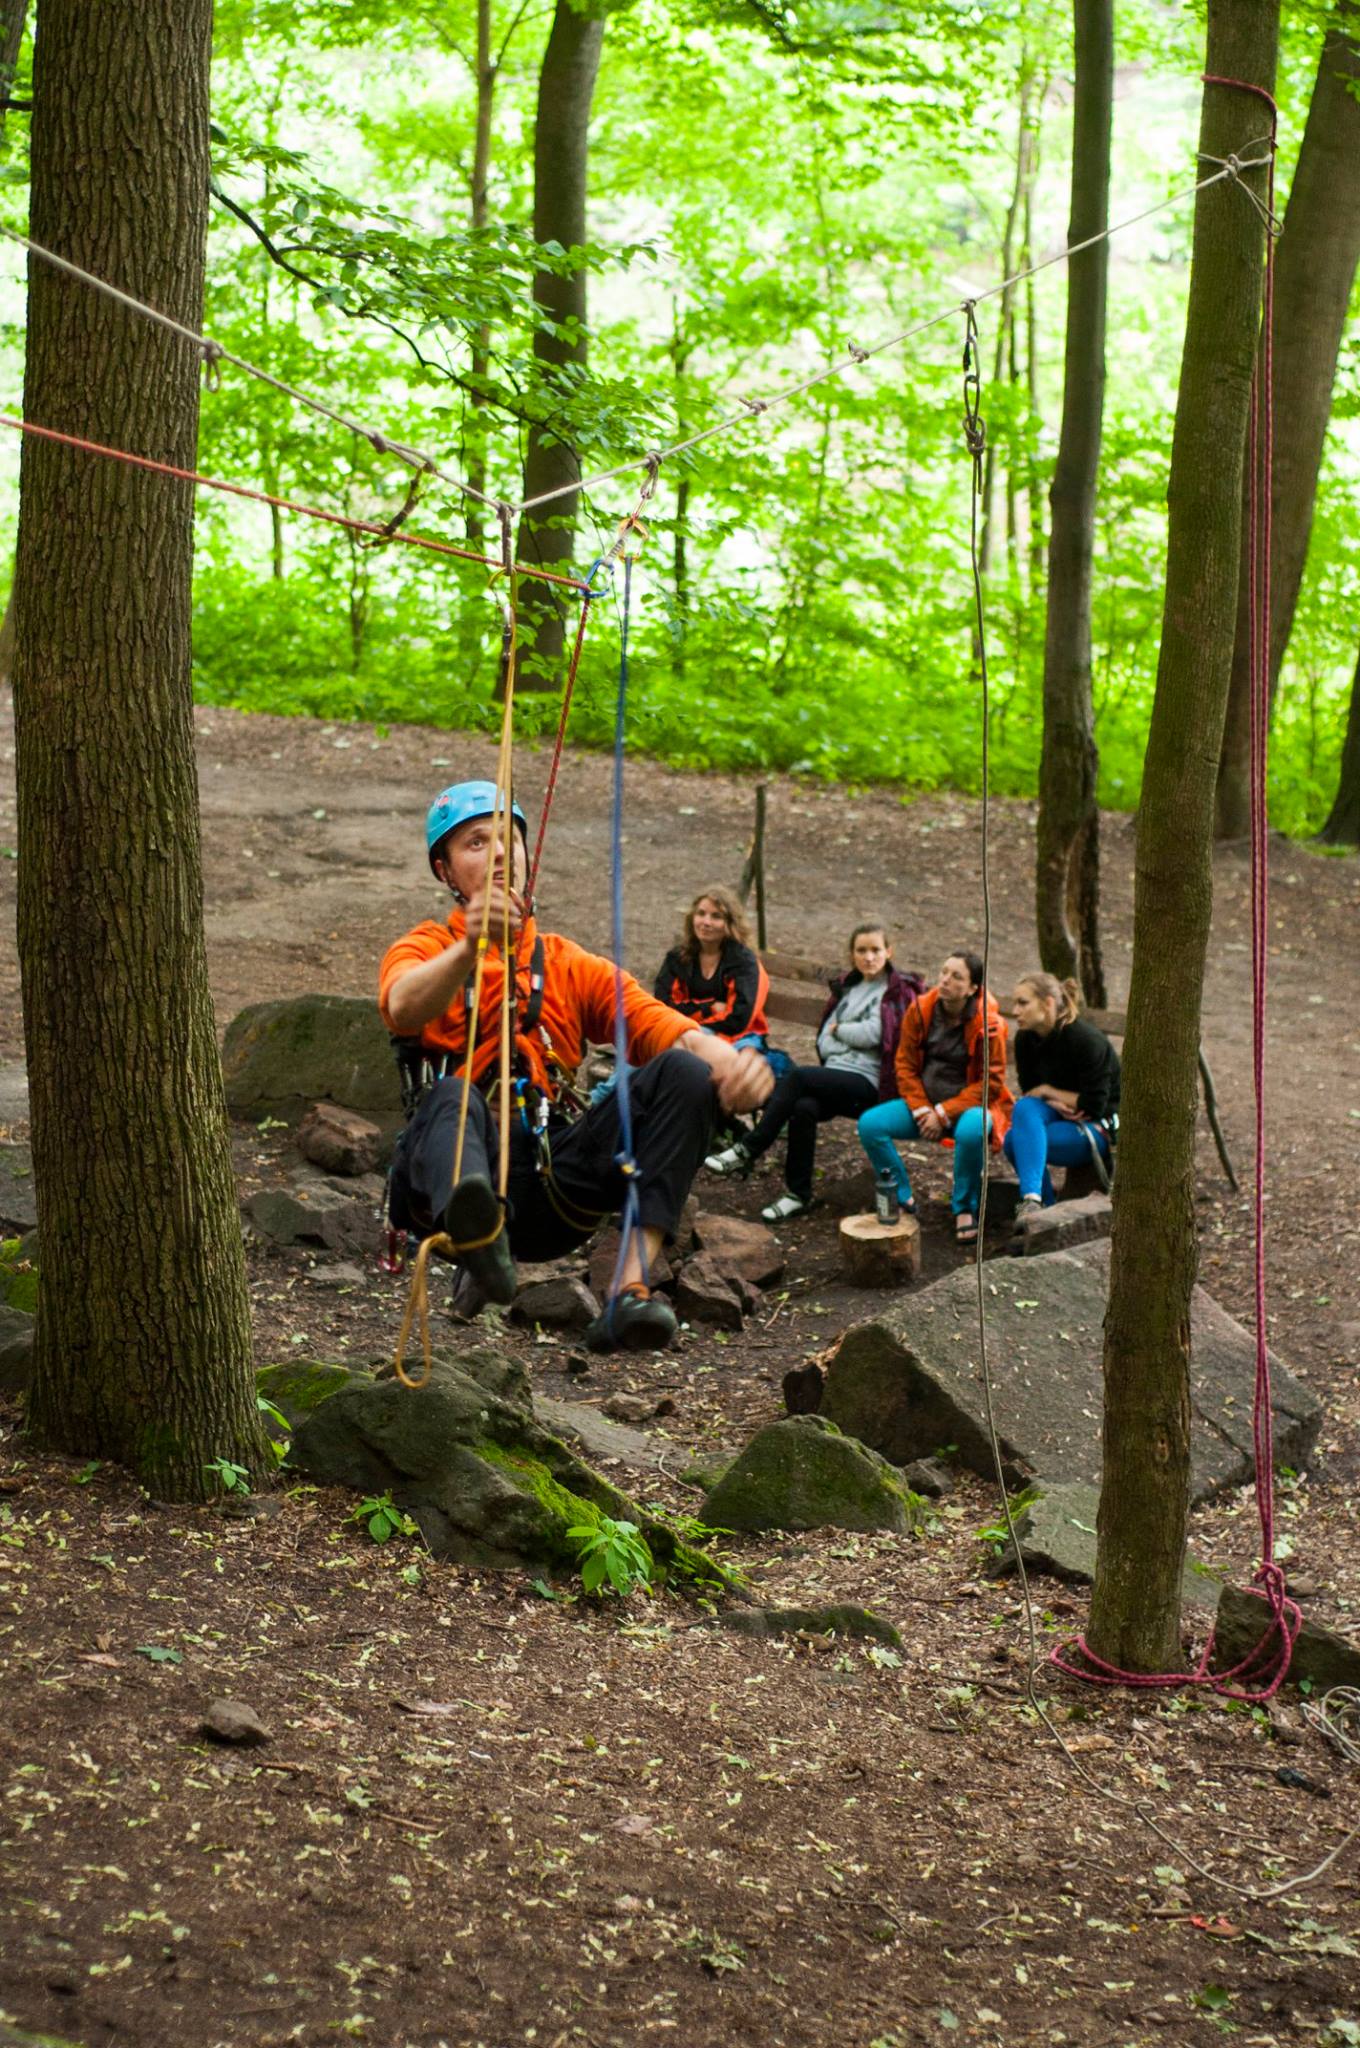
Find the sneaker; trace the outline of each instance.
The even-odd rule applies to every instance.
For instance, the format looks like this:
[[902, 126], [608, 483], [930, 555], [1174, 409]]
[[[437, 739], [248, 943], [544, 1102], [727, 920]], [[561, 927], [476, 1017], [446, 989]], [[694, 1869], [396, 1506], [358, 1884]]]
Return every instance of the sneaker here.
[[805, 1214], [812, 1206], [811, 1202], [790, 1192], [786, 1192], [761, 1210], [762, 1219], [768, 1223], [777, 1223], [787, 1221]]
[[622, 1290], [587, 1327], [585, 1334], [586, 1349], [595, 1353], [648, 1350], [657, 1351], [667, 1349], [678, 1328], [677, 1319], [669, 1304], [639, 1285]]
[[1014, 1228], [1017, 1233], [1023, 1232], [1031, 1222], [1043, 1214], [1043, 1202], [1039, 1195], [1027, 1195], [1021, 1197], [1016, 1207], [1013, 1220]]
[[727, 1147], [706, 1157], [704, 1164], [707, 1170], [724, 1177], [744, 1177], [750, 1174], [754, 1162], [751, 1155], [741, 1143], [736, 1142]]
[[505, 1306], [514, 1301], [518, 1280], [505, 1226], [503, 1205], [488, 1180], [482, 1175], [467, 1175], [453, 1189], [443, 1215], [443, 1230], [452, 1242], [458, 1261], [490, 1302]]

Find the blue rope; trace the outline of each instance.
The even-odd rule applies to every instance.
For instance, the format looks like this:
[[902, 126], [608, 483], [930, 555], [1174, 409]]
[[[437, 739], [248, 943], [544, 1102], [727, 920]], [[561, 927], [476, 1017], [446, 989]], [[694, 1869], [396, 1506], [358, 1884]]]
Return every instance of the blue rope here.
[[640, 1229], [638, 1192], [634, 1154], [627, 1028], [624, 1007], [623, 949], [623, 842], [624, 753], [629, 662], [628, 640], [631, 602], [631, 557], [623, 553], [623, 604], [620, 628], [620, 669], [615, 718], [611, 842], [611, 884], [612, 940], [615, 981], [615, 1065], [621, 1146], [615, 1160], [626, 1176], [626, 1192], [622, 1210], [620, 1246], [610, 1289], [608, 1312], [611, 1316], [633, 1239]]

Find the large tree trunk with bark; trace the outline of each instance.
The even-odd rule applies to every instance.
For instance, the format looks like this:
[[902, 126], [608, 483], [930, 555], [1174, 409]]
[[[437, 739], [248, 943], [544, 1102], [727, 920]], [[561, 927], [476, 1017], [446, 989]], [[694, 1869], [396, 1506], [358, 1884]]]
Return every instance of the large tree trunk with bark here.
[[1328, 816], [1318, 835], [1323, 844], [1360, 845], [1360, 660], [1358, 658], [1352, 684], [1345, 738], [1343, 743], [1336, 796]]
[[[603, 16], [558, 0], [540, 74], [534, 150], [534, 238], [541, 244], [554, 242], [567, 249], [585, 242], [589, 121], [604, 32]], [[586, 272], [582, 269], [569, 272], [539, 271], [534, 280], [534, 301], [551, 326], [535, 333], [534, 353], [540, 376], [537, 422], [529, 427], [524, 474], [525, 500], [576, 485], [581, 471], [575, 450], [554, 430], [555, 391], [564, 394], [587, 361]], [[558, 686], [565, 639], [566, 609], [562, 594], [551, 586], [527, 582], [521, 585], [519, 687], [549, 690]], [[577, 490], [569, 488], [541, 508], [522, 515], [517, 554], [524, 563], [570, 568], [578, 503]]]
[[[1041, 965], [1061, 978], [1078, 977], [1088, 1002], [1101, 1007], [1107, 1002], [1098, 933], [1099, 821], [1091, 668], [1091, 606], [1095, 511], [1103, 410], [1108, 244], [1103, 241], [1069, 259], [1063, 416], [1053, 484], [1043, 691], [1043, 726], [1036, 842], [1036, 915]], [[1075, 98], [1069, 247], [1102, 233], [1108, 224], [1114, 53], [1113, 0], [1089, 0], [1075, 9]]]
[[[1236, 612], [1242, 478], [1250, 383], [1259, 330], [1264, 230], [1246, 192], [1223, 180], [1198, 194], [1185, 340], [1170, 472], [1167, 574], [1159, 664], [1138, 822], [1134, 932], [1104, 1360], [1103, 1478], [1089, 1641], [1098, 1656], [1133, 1672], [1180, 1665], [1179, 1621], [1190, 1468], [1190, 1302], [1197, 1262], [1194, 1174], [1197, 1074], [1202, 985], [1212, 903], [1211, 851], [1215, 774], [1228, 687]], [[1275, 78], [1279, 0], [1209, 0], [1206, 73], [1271, 89]], [[1212, 82], [1205, 87], [1199, 147], [1206, 157], [1251, 156], [1264, 111], [1253, 93]], [[1264, 198], [1264, 172], [1245, 173], [1256, 196]]]
[[[1360, 251], [1360, 0], [1340, 0], [1327, 28], [1278, 248], [1275, 292], [1274, 471], [1271, 499], [1271, 620], [1269, 671], [1272, 704], [1301, 588], [1338, 358]], [[1218, 838], [1241, 838], [1249, 833], [1250, 691], [1246, 560], [1244, 554], [1229, 702], [1219, 768], [1215, 829]]]
[[[42, 1445], [125, 1463], [164, 1498], [203, 1498], [217, 1486], [206, 1466], [222, 1456], [253, 1470], [263, 1462], [241, 1237], [205, 958], [190, 676], [191, 490], [187, 485], [31, 439], [23, 445], [16, 586], [17, 652], [15, 691], [19, 809], [18, 918], [42, 1272], [28, 1429]], [[211, 0], [157, 0], [91, 8], [86, 0], [44, 0], [35, 60], [31, 225], [34, 238], [196, 328], [201, 322], [207, 194]], [[37, 422], [189, 468], [195, 462], [200, 364], [191, 346], [31, 259], [24, 412]]]

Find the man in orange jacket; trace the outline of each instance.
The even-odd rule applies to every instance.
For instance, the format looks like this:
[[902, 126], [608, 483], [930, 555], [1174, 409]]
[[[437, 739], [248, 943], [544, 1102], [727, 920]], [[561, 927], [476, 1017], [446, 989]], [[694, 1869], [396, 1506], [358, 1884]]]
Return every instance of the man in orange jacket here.
[[[432, 870], [455, 899], [447, 922], [424, 921], [387, 950], [380, 971], [379, 1003], [384, 1022], [397, 1037], [418, 1037], [426, 1055], [449, 1070], [425, 1095], [398, 1145], [391, 1181], [391, 1221], [425, 1235], [442, 1227], [486, 1297], [508, 1303], [517, 1289], [513, 1257], [555, 1258], [583, 1241], [626, 1200], [629, 1165], [635, 1177], [639, 1230], [629, 1248], [617, 1293], [586, 1333], [590, 1349], [664, 1349], [678, 1326], [669, 1305], [649, 1293], [648, 1264], [676, 1227], [695, 1172], [710, 1143], [716, 1104], [734, 1114], [760, 1105], [773, 1082], [762, 1056], [698, 1029], [605, 961], [555, 934], [539, 932], [522, 896], [527, 869], [524, 816], [516, 805], [509, 849], [497, 825], [495, 785], [468, 781], [441, 792], [428, 813], [426, 838]], [[569, 1122], [559, 1103], [562, 1079], [578, 1066], [589, 1042], [613, 1038], [620, 988], [631, 1078], [632, 1161], [623, 1161], [620, 1105], [616, 1094]], [[515, 1100], [492, 1109], [484, 1091], [497, 1081], [505, 967], [500, 947], [508, 919], [513, 967]], [[477, 941], [485, 923], [488, 935], [461, 1162], [454, 1180]], [[505, 1209], [494, 1189], [498, 1113], [510, 1117], [510, 1165]]]

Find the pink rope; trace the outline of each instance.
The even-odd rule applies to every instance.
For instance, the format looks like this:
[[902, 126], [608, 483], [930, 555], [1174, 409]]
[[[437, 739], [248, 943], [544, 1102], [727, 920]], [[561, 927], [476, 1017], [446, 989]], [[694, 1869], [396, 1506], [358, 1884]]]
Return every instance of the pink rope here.
[[[1270, 705], [1271, 560], [1274, 416], [1273, 395], [1274, 236], [1267, 230], [1260, 345], [1252, 382], [1249, 415], [1248, 566], [1250, 746], [1251, 910], [1253, 982], [1252, 1039], [1255, 1150], [1253, 1279], [1255, 1334], [1255, 1369], [1252, 1425], [1261, 1559], [1249, 1590], [1263, 1603], [1264, 1632], [1246, 1656], [1225, 1672], [1210, 1672], [1215, 1639], [1212, 1630], [1192, 1672], [1147, 1674], [1124, 1671], [1092, 1653], [1083, 1634], [1055, 1648], [1047, 1661], [1068, 1675], [1097, 1685], [1155, 1689], [1201, 1685], [1227, 1698], [1257, 1703], [1270, 1699], [1285, 1680], [1302, 1622], [1301, 1610], [1288, 1596], [1284, 1571], [1275, 1559], [1273, 1414], [1266, 1330], [1265, 1225], [1265, 1022], [1268, 955], [1268, 736]], [[1265, 101], [1272, 115], [1266, 217], [1273, 222], [1276, 102], [1264, 88], [1244, 81], [1205, 75], [1205, 83], [1242, 89]]]

